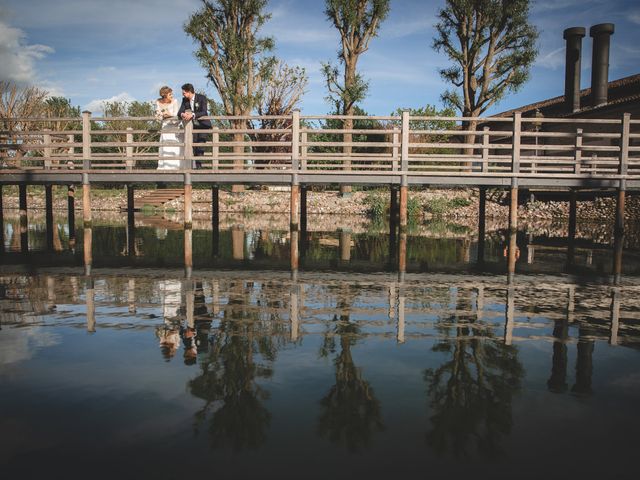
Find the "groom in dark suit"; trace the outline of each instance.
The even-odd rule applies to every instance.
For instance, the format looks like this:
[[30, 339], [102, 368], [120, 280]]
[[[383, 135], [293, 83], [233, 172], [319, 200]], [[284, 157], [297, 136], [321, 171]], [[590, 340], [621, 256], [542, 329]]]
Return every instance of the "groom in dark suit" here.
[[[187, 122], [192, 120], [194, 129], [211, 129], [211, 124], [209, 120], [199, 119], [208, 115], [207, 106], [207, 98], [203, 95], [195, 93], [193, 85], [189, 83], [185, 83], [182, 87], [183, 100], [180, 108], [178, 112], [178, 117]], [[193, 143], [203, 143], [207, 141], [207, 134], [194, 134]], [[194, 147], [194, 156], [204, 156], [204, 149], [200, 147]], [[195, 168], [201, 168], [201, 161], [195, 161]]]

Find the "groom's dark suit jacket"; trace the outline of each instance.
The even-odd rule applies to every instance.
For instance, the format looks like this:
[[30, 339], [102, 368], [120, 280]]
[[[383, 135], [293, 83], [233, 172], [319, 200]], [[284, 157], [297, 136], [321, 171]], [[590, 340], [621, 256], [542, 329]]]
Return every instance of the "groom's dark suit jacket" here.
[[[199, 120], [202, 116], [208, 116], [207, 104], [208, 104], [207, 98], [203, 95], [195, 93], [193, 114], [196, 119], [198, 119], [198, 125], [194, 125], [194, 128], [207, 129], [211, 128], [211, 124], [209, 120]], [[188, 109], [191, 109], [190, 102], [188, 99], [183, 97], [181, 106], [177, 114], [178, 118]]]

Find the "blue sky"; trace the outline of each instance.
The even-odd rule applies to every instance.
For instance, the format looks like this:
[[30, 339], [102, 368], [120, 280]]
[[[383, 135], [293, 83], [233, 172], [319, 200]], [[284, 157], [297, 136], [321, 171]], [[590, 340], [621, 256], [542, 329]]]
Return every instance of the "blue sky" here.
[[[97, 112], [104, 99], [154, 100], [159, 86], [167, 84], [178, 90], [181, 83], [190, 82], [216, 99], [214, 88], [204, 79], [204, 71], [193, 57], [194, 44], [181, 30], [190, 13], [200, 8], [200, 0], [0, 0], [0, 78], [36, 85], [71, 99], [72, 103]], [[448, 87], [438, 76], [438, 69], [449, 64], [447, 58], [431, 49], [437, 12], [445, 0], [391, 0], [391, 13], [358, 63], [360, 72], [370, 81], [369, 95], [362, 105], [370, 114], [385, 115], [400, 107], [419, 107], [428, 104], [440, 105], [439, 95]], [[616, 32], [612, 38], [610, 80], [640, 73], [640, 4], [637, 0], [533, 0], [530, 21], [540, 29], [539, 55], [529, 81], [519, 93], [508, 96], [489, 112], [493, 113], [562, 94], [564, 87], [564, 44], [562, 33], [564, 28], [609, 22], [616, 23]], [[324, 114], [330, 107], [324, 99], [326, 93], [319, 68], [322, 61], [335, 61], [339, 37], [332, 25], [324, 18], [324, 0], [270, 0], [268, 9], [273, 16], [261, 32], [275, 38], [277, 55], [289, 64], [305, 67], [311, 79], [302, 103], [303, 114]], [[590, 84], [591, 38], [584, 38], [582, 88]]]

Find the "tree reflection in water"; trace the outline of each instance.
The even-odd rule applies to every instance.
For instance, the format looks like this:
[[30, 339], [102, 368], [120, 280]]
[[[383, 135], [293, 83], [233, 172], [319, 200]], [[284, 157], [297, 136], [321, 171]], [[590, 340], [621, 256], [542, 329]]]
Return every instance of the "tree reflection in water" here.
[[336, 352], [336, 335], [340, 340], [340, 353], [334, 358], [335, 372], [335, 383], [320, 403], [321, 413], [318, 419], [318, 432], [320, 436], [328, 438], [331, 442], [344, 444], [351, 453], [369, 445], [372, 435], [383, 430], [379, 403], [371, 386], [362, 376], [362, 372], [354, 363], [350, 348], [356, 344], [356, 338], [360, 331], [360, 327], [350, 320], [349, 309], [355, 297], [347, 286], [343, 286], [336, 309], [342, 313], [334, 316], [330, 331], [326, 332], [320, 354], [324, 358]]
[[211, 337], [209, 351], [199, 361], [200, 375], [188, 382], [188, 389], [192, 395], [205, 400], [204, 406], [195, 415], [196, 433], [203, 424], [208, 423], [208, 432], [212, 448], [228, 446], [237, 451], [258, 447], [265, 442], [271, 416], [263, 402], [269, 398], [269, 392], [257, 384], [258, 379], [270, 378], [273, 374], [272, 363], [275, 359], [278, 348], [284, 343], [284, 332], [278, 318], [277, 309], [273, 309], [273, 300], [266, 301], [265, 309], [259, 309], [250, 304], [250, 296], [255, 287], [252, 283], [232, 282], [229, 286], [229, 300], [223, 311], [219, 326]]
[[[513, 346], [504, 344], [502, 340], [494, 337], [491, 324], [479, 320], [474, 316], [463, 317], [455, 314], [440, 320], [438, 328], [444, 337], [433, 347], [433, 351], [446, 354], [447, 360], [437, 368], [426, 370], [424, 374], [429, 400], [429, 405], [433, 413], [430, 419], [432, 428], [426, 435], [426, 441], [437, 453], [444, 455], [450, 450], [455, 457], [467, 457], [477, 454], [486, 457], [495, 457], [501, 453], [500, 443], [503, 436], [510, 433], [512, 424], [511, 404], [513, 395], [519, 390], [524, 370], [518, 359], [518, 350]], [[471, 306], [466, 302], [458, 300], [454, 303], [457, 311], [471, 311]]]

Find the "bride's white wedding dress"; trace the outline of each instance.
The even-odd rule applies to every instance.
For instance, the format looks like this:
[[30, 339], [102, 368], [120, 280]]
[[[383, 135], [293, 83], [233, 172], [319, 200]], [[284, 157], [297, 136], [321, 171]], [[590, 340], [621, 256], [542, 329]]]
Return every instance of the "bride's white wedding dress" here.
[[[158, 170], [166, 170], [179, 169], [183, 158], [183, 148], [180, 144], [184, 142], [184, 135], [182, 132], [178, 133], [177, 131], [180, 127], [181, 123], [177, 116], [179, 108], [178, 102], [175, 98], [171, 103], [161, 103], [156, 100], [156, 117], [162, 120], [159, 154], [160, 158], [158, 165]], [[163, 119], [162, 116], [163, 112], [169, 113], [172, 117]]]

